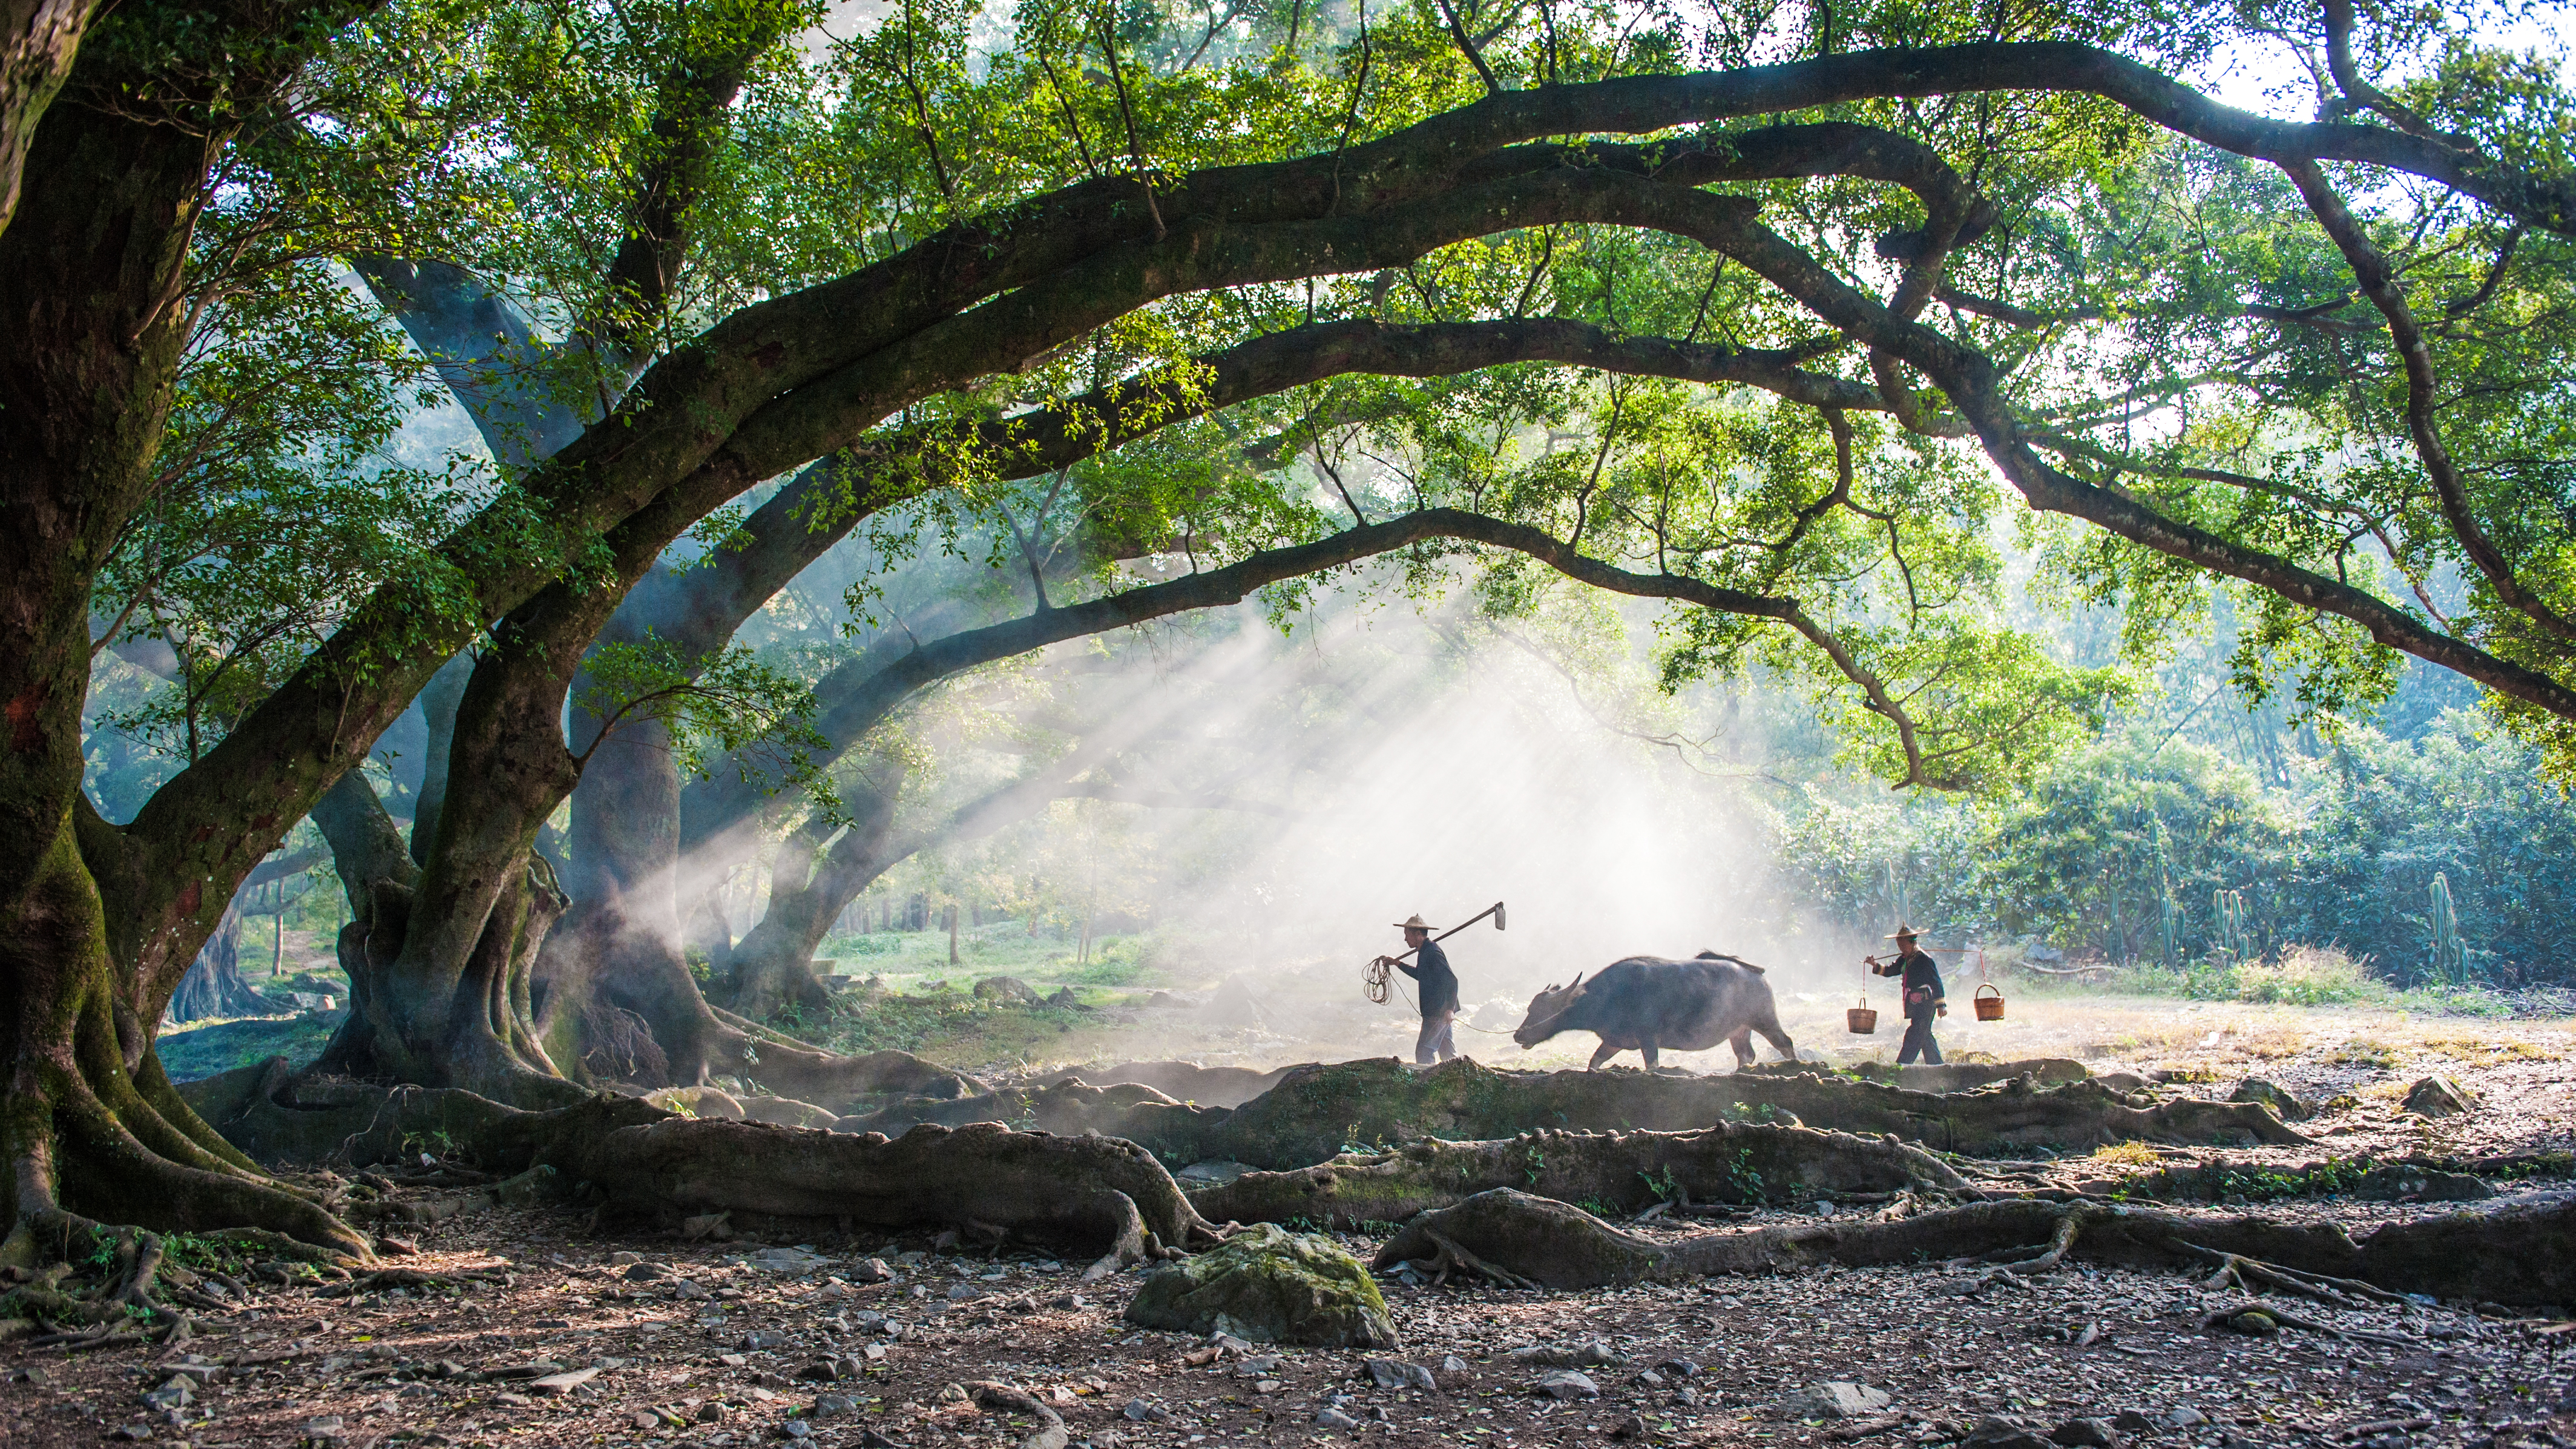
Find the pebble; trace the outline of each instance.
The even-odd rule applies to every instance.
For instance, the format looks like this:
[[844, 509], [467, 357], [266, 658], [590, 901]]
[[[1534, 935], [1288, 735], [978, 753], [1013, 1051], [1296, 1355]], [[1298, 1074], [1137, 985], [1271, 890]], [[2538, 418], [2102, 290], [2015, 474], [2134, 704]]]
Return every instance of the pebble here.
[[1350, 1430], [1359, 1428], [1359, 1420], [1337, 1408], [1325, 1407], [1316, 1413], [1313, 1422], [1316, 1427], [1331, 1429]]

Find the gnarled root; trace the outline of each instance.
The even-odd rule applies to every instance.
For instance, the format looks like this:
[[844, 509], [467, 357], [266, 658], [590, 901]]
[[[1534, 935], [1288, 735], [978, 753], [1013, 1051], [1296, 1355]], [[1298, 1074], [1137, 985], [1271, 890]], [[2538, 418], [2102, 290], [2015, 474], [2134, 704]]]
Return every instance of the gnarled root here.
[[1118, 1240], [1132, 1211], [1155, 1243], [1178, 1244], [1208, 1227], [1158, 1160], [1132, 1143], [1101, 1137], [1067, 1138], [982, 1124], [954, 1130], [926, 1124], [890, 1141], [880, 1134], [827, 1133], [753, 1123], [668, 1119], [575, 1140], [561, 1170], [604, 1189], [612, 1207], [668, 1215], [731, 1211], [739, 1224], [755, 1217], [804, 1222], [840, 1220], [884, 1229], [977, 1221], [1039, 1236]]
[[[1510, 1271], [1561, 1290], [1718, 1273], [1761, 1274], [1825, 1262], [1871, 1267], [1979, 1255], [2017, 1258], [2014, 1271], [2037, 1271], [2072, 1258], [2158, 1270], [2223, 1253], [2317, 1281], [2348, 1280], [2389, 1293], [2415, 1293], [2516, 1303], [2559, 1303], [2576, 1294], [2576, 1202], [2552, 1200], [2387, 1224], [2356, 1243], [2335, 1224], [2285, 1222], [2256, 1216], [2196, 1217], [2091, 1204], [2018, 1200], [1983, 1203], [1886, 1222], [1823, 1222], [1704, 1234], [1662, 1243], [1620, 1231], [1571, 1206], [1501, 1188], [1415, 1219], [1383, 1247], [1379, 1266], [1434, 1255], [1434, 1234]], [[2013, 1249], [2046, 1242], [2034, 1257]]]
[[1600, 1203], [1627, 1211], [1659, 1202], [1738, 1202], [1918, 1189], [1973, 1195], [1973, 1187], [1939, 1158], [1903, 1142], [1786, 1125], [1724, 1123], [1692, 1132], [1534, 1132], [1498, 1142], [1420, 1141], [1391, 1153], [1348, 1155], [1298, 1171], [1254, 1173], [1192, 1194], [1192, 1202], [1210, 1219], [1239, 1221], [1400, 1222], [1421, 1211], [1450, 1206], [1490, 1187], [1512, 1187], [1559, 1201]]
[[1028, 1415], [1038, 1420], [1041, 1428], [1019, 1442], [1018, 1449], [1066, 1449], [1070, 1441], [1069, 1432], [1062, 1419], [1051, 1407], [1024, 1391], [991, 1381], [979, 1381], [967, 1386], [975, 1402], [979, 1405]]

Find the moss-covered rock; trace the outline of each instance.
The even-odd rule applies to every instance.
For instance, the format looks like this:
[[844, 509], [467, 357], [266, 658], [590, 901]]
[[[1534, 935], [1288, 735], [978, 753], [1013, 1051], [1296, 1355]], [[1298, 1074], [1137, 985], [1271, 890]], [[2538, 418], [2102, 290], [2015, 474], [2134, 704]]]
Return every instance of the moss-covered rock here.
[[1127, 1320], [1139, 1326], [1198, 1334], [1225, 1332], [1251, 1341], [1391, 1349], [1399, 1345], [1394, 1325], [1367, 1267], [1329, 1239], [1261, 1224], [1237, 1233], [1218, 1248], [1156, 1270], [1145, 1281], [1126, 1312]]

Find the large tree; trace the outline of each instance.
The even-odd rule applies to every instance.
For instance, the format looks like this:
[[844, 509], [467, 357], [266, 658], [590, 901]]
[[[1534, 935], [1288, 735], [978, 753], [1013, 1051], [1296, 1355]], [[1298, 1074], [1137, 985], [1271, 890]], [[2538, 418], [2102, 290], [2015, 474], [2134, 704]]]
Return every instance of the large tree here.
[[[560, 724], [586, 659], [674, 544], [752, 488], [826, 458], [809, 532], [948, 497], [1007, 520], [1068, 488], [1113, 529], [1102, 559], [1162, 552], [1189, 572], [1155, 585], [1107, 575], [958, 651], [1028, 649], [1091, 608], [1113, 621], [1395, 551], [1419, 569], [1474, 560], [1504, 610], [1551, 578], [1676, 602], [1670, 677], [1768, 659], [1804, 678], [1894, 781], [1966, 785], [2007, 777], [2103, 692], [2004, 626], [1995, 522], [2027, 509], [2063, 583], [2130, 603], [2144, 647], [2207, 588], [2237, 588], [2273, 612], [2258, 642], [2322, 703], [2369, 692], [2396, 649], [2461, 672], [2552, 745], [2573, 720], [2562, 424], [2571, 186], [2554, 76], [2413, 17], [2368, 30], [2337, 2], [2137, 34], [2101, 14], [1822, 8], [1789, 53], [1767, 7], [1686, 24], [1604, 10], [1459, 22], [1445, 5], [1375, 18], [1357, 33], [1210, 66], [1141, 19], [1025, 8], [1014, 47], [969, 65], [966, 17], [909, 6], [862, 39], [788, 46], [793, 10], [606, 8], [624, 82], [512, 109], [570, 22], [499, 8], [217, 10], [138, 4], [105, 15], [31, 140], [26, 198], [0, 241], [0, 311], [19, 325], [0, 367], [0, 701], [0, 945], [11, 1068], [0, 1132], [20, 1244], [87, 1219], [269, 1229], [360, 1252], [363, 1238], [256, 1169], [178, 1100], [150, 1047], [161, 1009], [241, 879], [308, 813], [379, 861], [354, 943], [396, 1005], [347, 1047], [372, 1070], [540, 1101], [572, 1096], [521, 998], [560, 898], [530, 852], [597, 742]], [[417, 238], [340, 221], [440, 197], [559, 211], [557, 228], [457, 230], [464, 272], [561, 280], [530, 386], [577, 399], [578, 431], [485, 423], [499, 474], [413, 524], [417, 551], [356, 560], [295, 629], [222, 653], [232, 692], [189, 716], [187, 760], [122, 824], [83, 792], [82, 714], [100, 631], [102, 582], [186, 468], [164, 466], [175, 401], [279, 287], [345, 255], [385, 293], [434, 272]], [[346, 788], [377, 737], [469, 645], [431, 746], [445, 782], [417, 858]], [[1209, 462], [1127, 474], [1098, 456], [1266, 396], [1312, 459], [1264, 490]], [[2176, 78], [2209, 45], [2276, 37], [2316, 53], [2321, 121], [2279, 121], [2218, 105]], [[394, 83], [423, 33], [457, 34], [447, 93], [482, 96], [496, 118], [468, 137]], [[654, 666], [687, 682], [767, 593], [751, 584]], [[1461, 387], [1387, 396], [1324, 382], [1353, 373], [1441, 376], [1509, 365]], [[759, 64], [783, 81], [739, 152], [720, 121]], [[758, 182], [816, 161], [846, 202]], [[627, 165], [575, 166], [587, 135], [617, 138]], [[1274, 371], [1229, 393], [1227, 363], [1251, 350]], [[936, 645], [891, 680], [938, 678]]]

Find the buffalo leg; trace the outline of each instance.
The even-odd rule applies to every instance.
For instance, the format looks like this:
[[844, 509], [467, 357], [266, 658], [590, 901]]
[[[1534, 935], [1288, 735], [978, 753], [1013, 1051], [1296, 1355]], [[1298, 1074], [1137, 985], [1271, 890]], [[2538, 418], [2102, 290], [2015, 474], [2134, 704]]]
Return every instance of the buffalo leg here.
[[1737, 1032], [1727, 1040], [1733, 1051], [1739, 1068], [1752, 1066], [1756, 1059], [1756, 1053], [1751, 1043], [1752, 1033], [1750, 1027]]
[[1641, 1043], [1639, 1048], [1646, 1070], [1652, 1072], [1658, 1070], [1659, 1060], [1659, 1044], [1650, 1039]]
[[1604, 1037], [1590, 1061], [1586, 1070], [1598, 1070], [1615, 1055], [1629, 1048], [1633, 1044]]
[[[1767, 1008], [1750, 1024], [1787, 1060], [1794, 1061], [1798, 1059], [1795, 1047], [1791, 1039], [1780, 1026], [1775, 1009]], [[1750, 1060], [1749, 1045], [1738, 1049]]]

